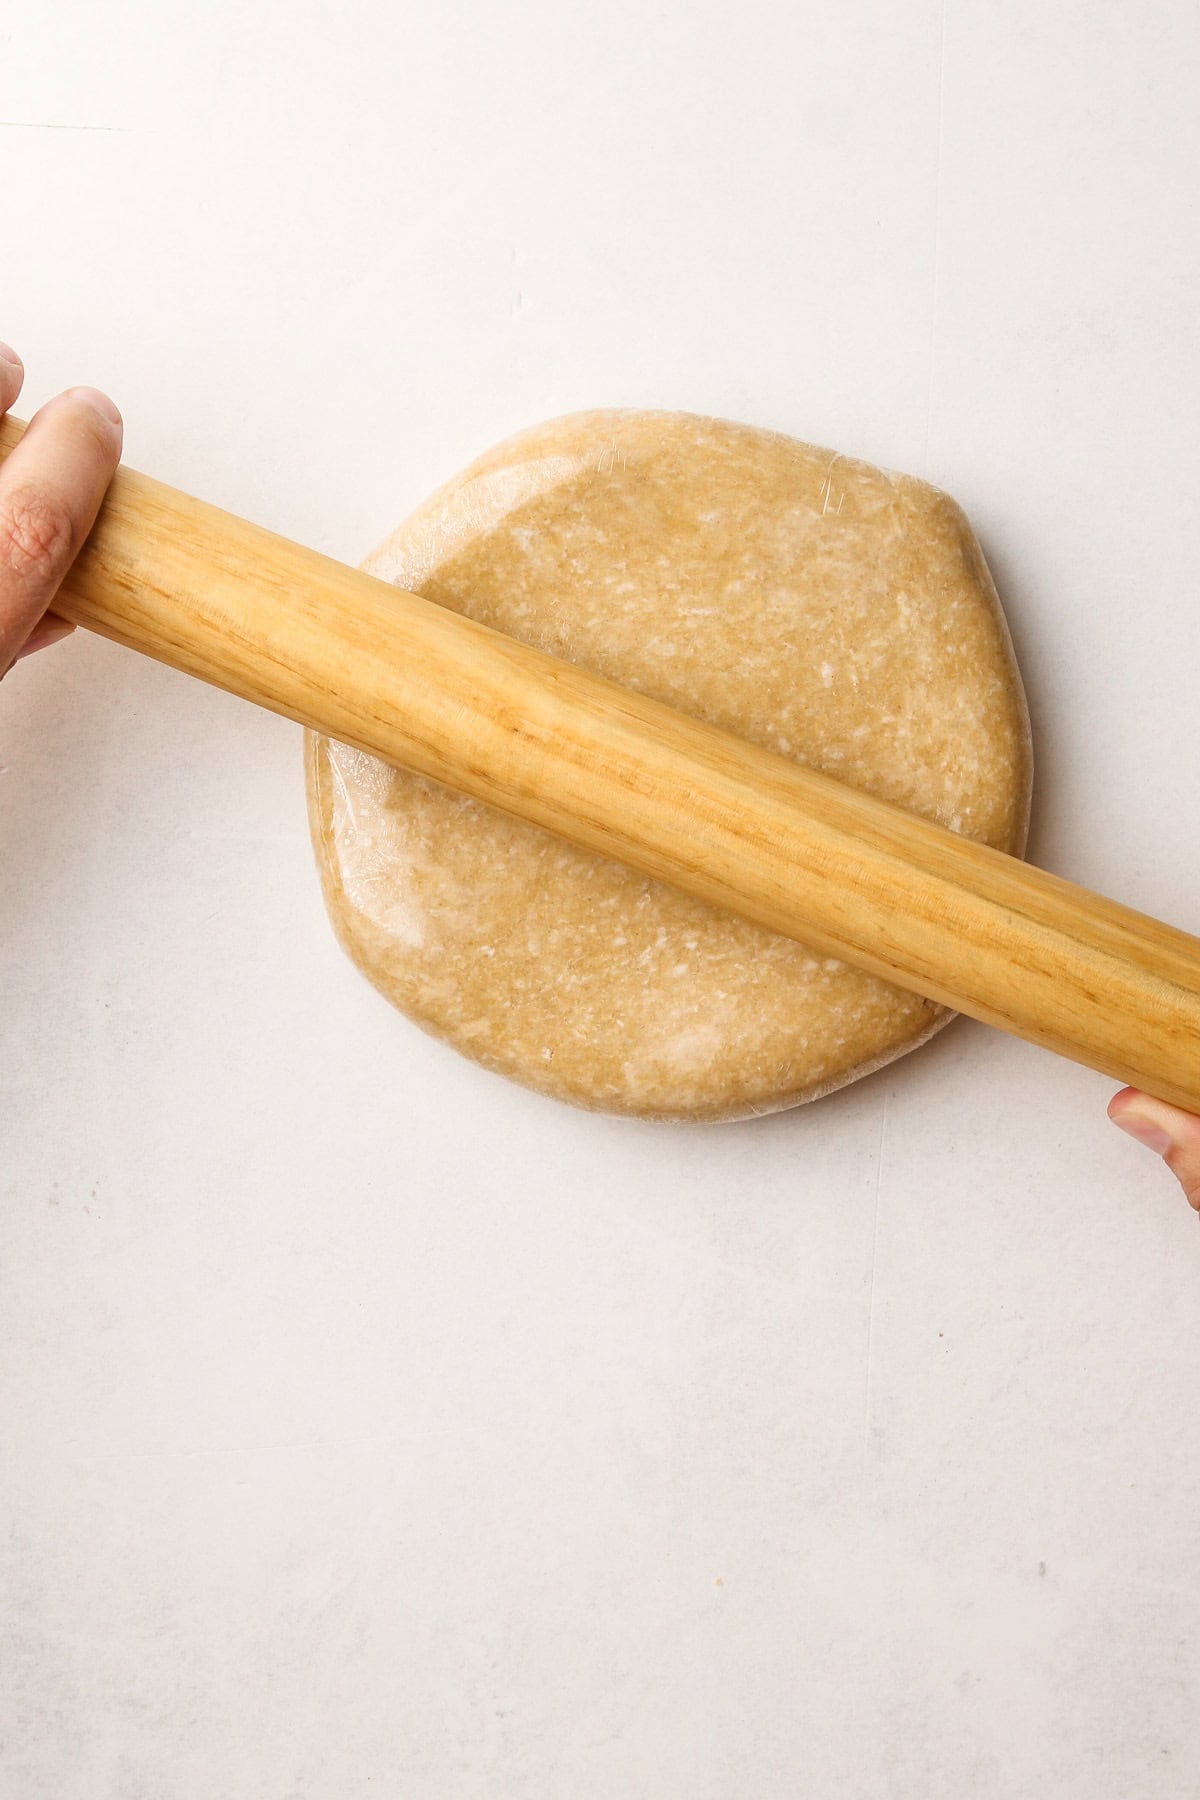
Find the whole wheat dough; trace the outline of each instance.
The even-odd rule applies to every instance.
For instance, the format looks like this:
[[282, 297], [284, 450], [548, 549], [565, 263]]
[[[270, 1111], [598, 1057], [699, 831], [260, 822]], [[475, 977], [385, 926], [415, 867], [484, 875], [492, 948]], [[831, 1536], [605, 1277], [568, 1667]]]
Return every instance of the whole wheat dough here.
[[[994, 846], [1021, 853], [1027, 825], [1031, 769], [1027, 710], [1004, 619], [978, 546], [959, 507], [933, 487], [764, 431], [683, 414], [596, 412], [553, 421], [501, 444], [440, 490], [363, 565], [374, 574]], [[726, 1119], [785, 1107], [822, 1095], [921, 1044], [951, 1016], [941, 1008], [450, 791], [323, 738], [309, 737], [309, 811], [328, 909], [342, 944], [371, 981], [414, 1020], [487, 1066], [548, 1094], [589, 1107], [663, 1118]]]

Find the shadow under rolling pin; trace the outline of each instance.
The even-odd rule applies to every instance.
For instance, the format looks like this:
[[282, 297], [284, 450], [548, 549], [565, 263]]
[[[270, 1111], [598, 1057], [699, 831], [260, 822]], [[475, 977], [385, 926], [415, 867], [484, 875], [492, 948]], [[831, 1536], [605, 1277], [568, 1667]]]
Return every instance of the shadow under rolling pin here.
[[[128, 470], [121, 469], [54, 609], [73, 622], [399, 766], [418, 772], [830, 955], [1200, 1113], [1200, 940], [876, 799]], [[0, 419], [0, 459], [14, 447], [25, 427]]]

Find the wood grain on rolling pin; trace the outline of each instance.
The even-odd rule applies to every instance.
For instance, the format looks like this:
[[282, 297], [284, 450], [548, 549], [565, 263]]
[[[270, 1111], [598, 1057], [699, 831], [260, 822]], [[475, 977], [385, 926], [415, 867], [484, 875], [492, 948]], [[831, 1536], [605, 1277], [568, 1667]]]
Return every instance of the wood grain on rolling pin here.
[[[1200, 1111], [1200, 940], [858, 792], [123, 468], [55, 609], [75, 622], [402, 767], [410, 768], [871, 972], [1195, 1111]], [[24, 427], [0, 420], [0, 454], [8, 454]]]

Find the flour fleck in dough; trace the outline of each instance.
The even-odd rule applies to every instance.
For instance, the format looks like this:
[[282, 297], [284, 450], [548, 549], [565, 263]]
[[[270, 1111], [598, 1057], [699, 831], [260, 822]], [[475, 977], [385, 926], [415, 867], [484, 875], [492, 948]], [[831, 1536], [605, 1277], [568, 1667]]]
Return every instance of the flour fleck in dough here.
[[[438, 492], [363, 565], [376, 575], [978, 840], [1020, 854], [1027, 829], [1031, 769], [1027, 710], [1005, 623], [978, 546], [959, 507], [935, 488], [769, 432], [694, 416], [629, 411], [584, 414], [545, 424], [499, 445]], [[921, 1044], [951, 1016], [942, 1008], [441, 787], [313, 734], [307, 748], [310, 815], [327, 904], [341, 943], [370, 980], [409, 1016], [481, 1063], [543, 1092], [591, 1108], [663, 1118], [727, 1119], [784, 1108], [828, 1092]]]

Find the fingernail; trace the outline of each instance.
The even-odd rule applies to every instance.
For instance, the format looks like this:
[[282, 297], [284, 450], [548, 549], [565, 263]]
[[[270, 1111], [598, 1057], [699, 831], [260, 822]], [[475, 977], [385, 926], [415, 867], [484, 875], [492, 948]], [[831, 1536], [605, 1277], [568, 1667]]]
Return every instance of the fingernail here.
[[1135, 1113], [1125, 1112], [1115, 1117], [1113, 1122], [1129, 1135], [1159, 1156], [1164, 1156], [1173, 1147], [1173, 1140], [1167, 1132], [1149, 1120]]
[[0, 342], [0, 359], [23, 372], [23, 365], [17, 353], [7, 343]]
[[104, 394], [93, 388], [85, 386], [79, 386], [68, 390], [68, 397], [87, 403], [111, 424], [117, 426], [122, 424], [121, 415], [114, 403]]

